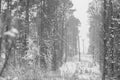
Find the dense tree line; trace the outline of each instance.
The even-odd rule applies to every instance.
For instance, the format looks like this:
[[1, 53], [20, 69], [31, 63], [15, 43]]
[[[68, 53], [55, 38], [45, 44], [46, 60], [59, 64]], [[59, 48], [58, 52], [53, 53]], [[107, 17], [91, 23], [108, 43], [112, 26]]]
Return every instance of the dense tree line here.
[[[0, 51], [0, 66], [0, 76], [4, 76], [9, 75], [13, 76], [17, 75], [17, 70], [22, 70], [18, 74], [22, 76], [23, 74], [26, 75], [30, 76], [29, 70], [33, 70], [34, 71], [30, 73], [34, 76], [40, 73], [40, 71], [55, 71], [66, 61], [68, 57], [72, 56], [78, 53], [78, 44], [77, 46], [78, 38], [78, 26], [81, 22], [73, 16], [73, 12], [76, 10], [71, 9], [73, 5], [71, 1], [67, 0], [0, 0]], [[12, 36], [11, 31], [11, 30], [16, 31]], [[10, 32], [10, 34], [4, 35], [6, 32]], [[32, 77], [33, 79], [38, 78], [36, 77]], [[26, 73], [28, 72], [29, 74]]]
[[[90, 17], [91, 29], [90, 29], [91, 46], [92, 46], [90, 50], [94, 52], [91, 52], [97, 54], [96, 58], [96, 60], [98, 56], [100, 61], [101, 66], [101, 70], [103, 74], [102, 75], [102, 80], [106, 80], [108, 78], [113, 80], [113, 78], [115, 78], [119, 79], [119, 68], [120, 70], [119, 61], [119, 11], [120, 5], [118, 4], [120, 4], [119, 0], [101, 0], [103, 1], [98, 0], [94, 0], [91, 4], [93, 5], [89, 5], [92, 7], [90, 7], [88, 12], [90, 12]], [[95, 50], [98, 49], [97, 51]], [[102, 7], [99, 7], [100, 6]], [[93, 22], [95, 23], [92, 23]], [[100, 55], [102, 56], [99, 56]]]

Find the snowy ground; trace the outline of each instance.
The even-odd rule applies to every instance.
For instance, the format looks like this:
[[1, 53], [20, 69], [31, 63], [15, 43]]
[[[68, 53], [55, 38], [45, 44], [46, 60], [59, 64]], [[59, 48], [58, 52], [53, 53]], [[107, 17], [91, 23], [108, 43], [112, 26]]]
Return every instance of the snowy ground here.
[[[99, 69], [100, 67], [98, 63], [94, 62], [91, 55], [81, 55], [81, 61], [79, 61], [79, 56], [77, 55], [71, 58], [74, 58], [70, 60], [65, 63], [61, 66], [57, 72], [55, 72], [51, 71], [46, 73], [40, 72], [36, 74], [33, 74], [32, 70], [30, 71], [29, 69], [28, 73], [25, 73], [30, 77], [25, 77], [25, 78], [29, 78], [28, 79], [24, 79], [25, 74], [24, 76], [23, 75], [20, 76], [19, 75], [19, 79], [18, 78], [18, 77], [13, 78], [15, 79], [11, 79], [12, 80], [34, 80], [31, 78], [35, 78], [33, 77], [34, 75], [38, 77], [39, 78], [35, 80], [101, 80], [101, 74]], [[10, 80], [10, 79], [2, 79], [0, 76], [0, 80]], [[18, 72], [20, 69], [17, 70], [17, 71]], [[23, 77], [22, 78], [21, 76], [23, 76]], [[16, 73], [15, 75], [17, 75]]]
[[[77, 54], [76, 56], [74, 56], [72, 60], [65, 63], [65, 65], [64, 63], [62, 67], [60, 67], [61, 76], [65, 78], [68, 78], [69, 76], [70, 80], [72, 77], [72, 80], [100, 80], [101, 76], [100, 70], [99, 69], [100, 67], [98, 63], [93, 61], [92, 56], [90, 55], [81, 55], [81, 60], [79, 63], [78, 59], [79, 61], [78, 56]], [[65, 79], [67, 80], [69, 79]]]

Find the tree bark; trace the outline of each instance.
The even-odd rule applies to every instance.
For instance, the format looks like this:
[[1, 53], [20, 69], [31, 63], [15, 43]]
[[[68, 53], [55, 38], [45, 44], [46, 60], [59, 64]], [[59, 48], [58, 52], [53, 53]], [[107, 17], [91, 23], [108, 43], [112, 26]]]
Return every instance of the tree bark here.
[[102, 80], [105, 80], [106, 72], [106, 68], [105, 70], [106, 64], [106, 58], [105, 60], [106, 56], [106, 51], [107, 53], [106, 49], [107, 51], [106, 46], [106, 26], [107, 28], [106, 23], [106, 9], [107, 11], [106, 4], [106, 0], [104, 0], [103, 7], [104, 7], [103, 18], [103, 22], [104, 34], [104, 49], [103, 58], [104, 56], [103, 61], [103, 67], [102, 76]]
[[[11, 51], [12, 43], [9, 43], [8, 40], [8, 36], [4, 36], [5, 44], [4, 42], [5, 46], [5, 50], [6, 50], [5, 54], [6, 58], [5, 56], [5, 61], [0, 72], [0, 75], [1, 77], [4, 71], [7, 66], [9, 58], [11, 54]], [[11, 5], [11, 4], [10, 0], [8, 0], [7, 3], [7, 13], [4, 14], [8, 16], [4, 17], [7, 19], [5, 19], [6, 21], [6, 25], [7, 23], [6, 30], [7, 32], [10, 28], [9, 24], [10, 26], [10, 23], [11, 9], [10, 11], [11, 7], [10, 9]], [[3, 37], [2, 36], [2, 38], [3, 38]]]
[[80, 44], [80, 38], [78, 34], [78, 51], [79, 57], [79, 61], [81, 61], [81, 55], [80, 52], [81, 54], [80, 50], [80, 46], [81, 42]]
[[26, 0], [26, 20], [25, 18], [26, 22], [25, 35], [25, 47], [27, 50], [27, 40], [29, 33], [29, 0]]
[[[110, 45], [111, 43], [111, 52], [112, 56], [110, 57], [112, 57], [111, 68], [111, 74], [110, 72], [111, 75], [109, 76], [113, 77], [114, 73], [114, 62], [113, 64], [114, 60], [114, 37], [110, 36], [111, 38]], [[114, 27], [112, 25], [112, 21], [113, 9], [112, 2], [113, 1], [109, 0], [109, 6], [110, 4], [109, 11], [110, 9], [109, 14], [110, 19], [109, 20], [109, 26]], [[110, 30], [111, 35], [114, 35], [114, 31]]]
[[[2, 42], [2, 31], [1, 29], [0, 36], [0, 54], [1, 54]], [[0, 15], [1, 13], [1, 1], [3, 0], [0, 0]], [[0, 27], [2, 28], [3, 26], [1, 23]], [[2, 20], [0, 20], [1, 22], [2, 24]]]

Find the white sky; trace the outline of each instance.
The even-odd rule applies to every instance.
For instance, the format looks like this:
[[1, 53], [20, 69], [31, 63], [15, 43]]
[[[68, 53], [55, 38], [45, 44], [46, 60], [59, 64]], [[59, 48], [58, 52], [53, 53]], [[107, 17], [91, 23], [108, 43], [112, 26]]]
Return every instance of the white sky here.
[[84, 50], [86, 54], [89, 46], [89, 39], [87, 35], [89, 31], [89, 27], [87, 14], [88, 6], [89, 2], [93, 0], [72, 0], [73, 4], [75, 5], [72, 7], [76, 9], [76, 12], [74, 12], [74, 16], [78, 18], [79, 19], [81, 23], [80, 32], [80, 37], [81, 37], [80, 41], [81, 45], [80, 44], [81, 48], [80, 47], [81, 51], [82, 53], [83, 51], [83, 42], [82, 44], [84, 38]]

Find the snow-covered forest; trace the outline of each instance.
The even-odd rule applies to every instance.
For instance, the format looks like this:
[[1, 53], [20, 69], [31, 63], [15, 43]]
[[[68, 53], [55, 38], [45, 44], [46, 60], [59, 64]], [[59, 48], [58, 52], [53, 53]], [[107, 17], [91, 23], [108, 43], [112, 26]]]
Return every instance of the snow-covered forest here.
[[[89, 45], [87, 53], [83, 53], [86, 50], [84, 46], [88, 44], [84, 44], [80, 39], [81, 31], [81, 27], [86, 27], [81, 25], [82, 21], [76, 17], [75, 18], [74, 12], [77, 10], [73, 8], [74, 5], [73, 0], [0, 0], [0, 80], [120, 80], [120, 41], [119, 39], [120, 35], [120, 0], [93, 0], [89, 3], [87, 12], [88, 16], [89, 26], [90, 26], [88, 35], [89, 41]], [[82, 49], [81, 47], [82, 44]]]

